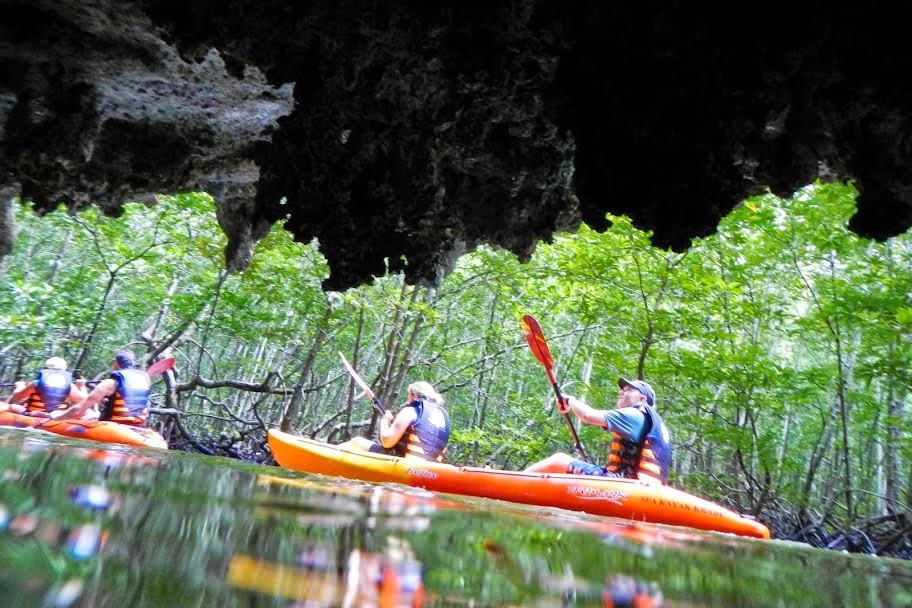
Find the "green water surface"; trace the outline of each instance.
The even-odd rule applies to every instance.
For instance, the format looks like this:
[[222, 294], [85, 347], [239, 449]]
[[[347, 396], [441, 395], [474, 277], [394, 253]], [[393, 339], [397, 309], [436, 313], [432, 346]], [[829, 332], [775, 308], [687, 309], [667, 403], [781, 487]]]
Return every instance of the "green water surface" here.
[[777, 540], [763, 541], [681, 528], [620, 521], [571, 512], [432, 493], [396, 485], [361, 483], [199, 455], [97, 444], [34, 432], [2, 429], [0, 435], [0, 607], [130, 607], [137, 606], [318, 608], [324, 606], [625, 606], [639, 593], [640, 605], [761, 607], [912, 606], [912, 562], [840, 553]]

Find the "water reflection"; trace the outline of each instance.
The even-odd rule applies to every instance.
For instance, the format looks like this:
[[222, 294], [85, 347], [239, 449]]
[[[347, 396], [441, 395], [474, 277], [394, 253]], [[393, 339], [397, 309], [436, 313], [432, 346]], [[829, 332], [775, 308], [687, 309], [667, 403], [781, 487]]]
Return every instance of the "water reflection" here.
[[[422, 566], [408, 540], [391, 533], [397, 531], [422, 531], [430, 525], [429, 515], [436, 510], [436, 499], [432, 494], [414, 489], [390, 489], [374, 485], [352, 484], [329, 487], [325, 483], [304, 479], [292, 479], [260, 474], [257, 479], [255, 516], [264, 520], [290, 518], [300, 527], [297, 546], [290, 551], [294, 560], [289, 563], [276, 563], [248, 555], [235, 555], [229, 564], [225, 580], [232, 586], [268, 595], [292, 599], [294, 608], [322, 608], [334, 606], [398, 607], [421, 606], [424, 602]], [[301, 511], [300, 491], [320, 495], [319, 506], [329, 512]], [[377, 550], [371, 548], [378, 544], [383, 546]]]
[[424, 586], [422, 578], [422, 567], [407, 541], [390, 536], [385, 550], [375, 553], [354, 549], [349, 553], [344, 569], [340, 572], [332, 559], [318, 547], [309, 548], [295, 565], [278, 564], [243, 555], [234, 556], [229, 565], [225, 580], [235, 587], [259, 592], [267, 595], [293, 599], [295, 608], [321, 608], [337, 606], [415, 607], [424, 605]]
[[[45, 565], [57, 572], [64, 571], [70, 573], [47, 585], [39, 605], [63, 608], [73, 605], [82, 594], [89, 566], [67, 567], [69, 560], [83, 562], [94, 559], [105, 543], [109, 533], [104, 523], [116, 510], [119, 504], [116, 496], [106, 488], [106, 473], [112, 467], [126, 466], [144, 460], [140, 457], [93, 449], [75, 449], [66, 455], [104, 463], [93, 483], [73, 485], [66, 490], [64, 501], [55, 491], [46, 496], [42, 491], [44, 476], [30, 474], [28, 466], [8, 466], [2, 470], [4, 500], [0, 504], [0, 530], [17, 542], [5, 555], [3, 575], [7, 575], [7, 561], [30, 555], [29, 566]], [[18, 465], [29, 462], [31, 455], [55, 457], [59, 448], [40, 442], [23, 442], [15, 460]], [[23, 582], [22, 589], [27, 591], [31, 585], [41, 587], [39, 568], [32, 568]], [[45, 559], [32, 562], [36, 553]], [[20, 594], [12, 593], [14, 599]]]
[[431, 493], [409, 487], [356, 482], [248, 465], [226, 459], [118, 446], [95, 450], [100, 444], [14, 431], [0, 431], [0, 606], [106, 607], [165, 606], [234, 607], [529, 606], [540, 608], [563, 606], [912, 606], [912, 563], [821, 550], [794, 543], [763, 541], [680, 528], [614, 520], [564, 511]]

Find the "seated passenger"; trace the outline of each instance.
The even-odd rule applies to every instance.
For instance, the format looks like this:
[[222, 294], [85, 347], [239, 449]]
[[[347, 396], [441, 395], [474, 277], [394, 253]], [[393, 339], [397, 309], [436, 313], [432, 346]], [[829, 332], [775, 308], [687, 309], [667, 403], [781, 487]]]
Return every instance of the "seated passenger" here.
[[390, 410], [386, 411], [380, 421], [380, 443], [373, 442], [363, 437], [356, 437], [340, 445], [340, 447], [357, 448], [372, 452], [400, 456], [415, 456], [427, 460], [439, 462], [443, 460], [450, 433], [448, 412], [443, 408], [443, 399], [429, 382], [420, 381], [407, 386], [407, 402], [395, 417]]
[[[38, 371], [36, 379], [28, 383], [21, 381], [16, 382], [9, 410], [15, 413], [23, 413], [38, 417], [48, 417], [50, 413], [56, 410], [68, 402], [75, 404], [81, 403], [86, 397], [85, 380], [81, 378], [73, 381], [71, 373], [67, 371], [67, 364], [61, 357], [51, 357], [45, 361], [44, 368]], [[26, 401], [25, 406], [15, 404], [22, 401]]]

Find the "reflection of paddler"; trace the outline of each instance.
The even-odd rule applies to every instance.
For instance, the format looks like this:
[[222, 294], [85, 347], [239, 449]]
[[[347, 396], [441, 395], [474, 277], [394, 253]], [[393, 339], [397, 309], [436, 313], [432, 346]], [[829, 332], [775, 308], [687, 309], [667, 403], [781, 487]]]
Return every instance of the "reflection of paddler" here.
[[379, 608], [398, 608], [402, 606], [409, 606], [418, 607], [423, 604], [424, 588], [421, 576], [421, 564], [416, 562], [406, 562], [395, 566], [385, 563], [382, 567], [381, 579], [379, 583], [379, 599], [378, 604]]
[[109, 533], [96, 524], [85, 524], [72, 529], [69, 533], [65, 544], [70, 554], [77, 559], [85, 559], [95, 556], [104, 544]]
[[411, 547], [406, 541], [393, 537], [388, 537], [386, 550], [380, 555], [355, 550], [351, 553], [346, 573], [346, 593], [343, 606], [364, 605], [356, 601], [356, 595], [367, 601], [369, 606], [380, 608], [405, 608], [422, 606], [424, 594], [421, 564], [414, 557]]
[[608, 577], [603, 592], [603, 599], [605, 608], [660, 608], [664, 605], [662, 594], [654, 584], [646, 584], [627, 576], [618, 575]]
[[348, 606], [386, 608], [408, 608], [422, 605], [424, 596], [421, 565], [413, 556], [410, 546], [405, 541], [389, 536], [386, 549], [380, 554], [356, 549], [350, 553], [343, 576], [332, 564], [319, 559], [316, 564], [309, 553], [301, 562], [307, 567], [278, 564], [256, 559], [249, 556], [237, 555], [232, 558], [226, 574], [226, 582], [235, 587], [299, 601], [299, 606], [311, 608], [335, 606]]
[[66, 528], [58, 521], [51, 519], [41, 519], [33, 512], [23, 512], [10, 519], [8, 525], [8, 530], [17, 536], [24, 537], [30, 536], [47, 547], [64, 547], [71, 556], [77, 559], [87, 559], [95, 556], [107, 540], [107, 532], [98, 525], [93, 523], [80, 525], [70, 528]]

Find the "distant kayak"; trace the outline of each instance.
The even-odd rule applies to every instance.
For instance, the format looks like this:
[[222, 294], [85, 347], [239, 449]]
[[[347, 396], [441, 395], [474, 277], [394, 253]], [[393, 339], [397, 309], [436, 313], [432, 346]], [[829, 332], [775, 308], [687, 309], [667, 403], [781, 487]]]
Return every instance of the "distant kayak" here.
[[271, 429], [268, 433], [269, 447], [277, 463], [289, 469], [374, 482], [394, 482], [437, 492], [475, 496], [526, 504], [554, 507], [629, 520], [680, 526], [765, 539], [770, 539], [769, 529], [758, 521], [691, 494], [667, 486], [647, 484], [638, 480], [564, 474], [536, 473], [456, 466], [413, 458], [401, 458], [345, 448]]
[[164, 449], [168, 449], [168, 445], [163, 436], [151, 428], [130, 426], [110, 421], [66, 420], [58, 420], [13, 413], [9, 411], [0, 411], [0, 426], [19, 428], [34, 428], [56, 434], [69, 437], [92, 440], [101, 442]]

